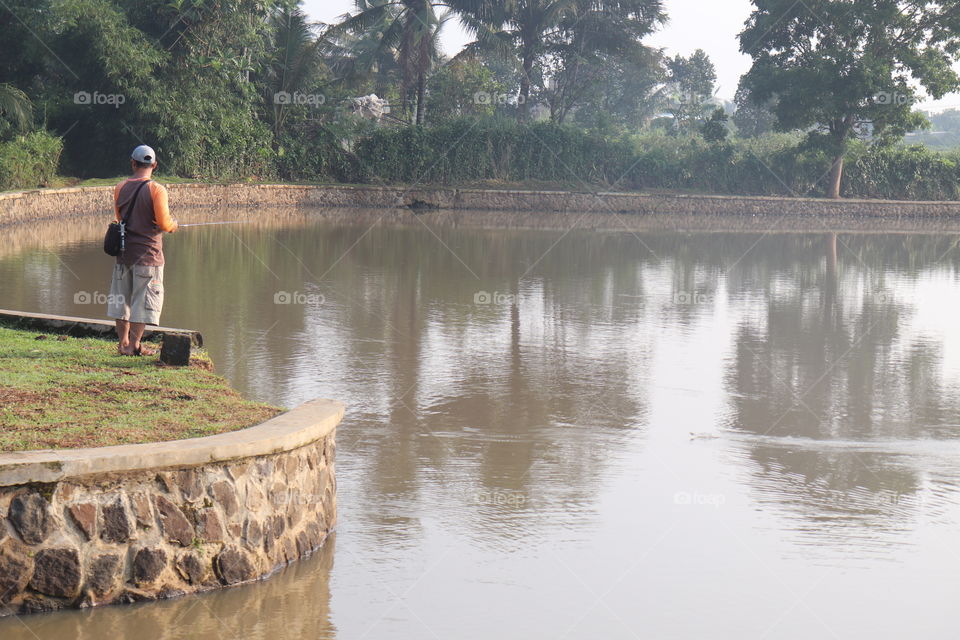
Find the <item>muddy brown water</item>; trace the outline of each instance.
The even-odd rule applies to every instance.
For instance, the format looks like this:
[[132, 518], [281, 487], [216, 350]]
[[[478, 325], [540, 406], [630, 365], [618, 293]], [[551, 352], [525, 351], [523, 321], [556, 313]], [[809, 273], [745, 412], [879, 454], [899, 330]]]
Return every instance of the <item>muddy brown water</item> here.
[[[340, 399], [350, 407], [338, 434], [339, 526], [324, 550], [258, 584], [170, 601], [0, 620], [0, 638], [751, 638], [945, 638], [956, 636], [955, 604], [960, 596], [960, 258], [957, 224], [939, 222], [641, 218], [622, 216], [260, 210], [181, 216], [197, 220], [244, 219], [244, 224], [187, 229], [168, 241], [166, 325], [200, 329], [219, 371], [250, 397], [290, 406], [318, 396]], [[59, 224], [0, 229], [0, 307], [100, 317], [111, 265], [98, 246], [103, 221], [88, 217]]]

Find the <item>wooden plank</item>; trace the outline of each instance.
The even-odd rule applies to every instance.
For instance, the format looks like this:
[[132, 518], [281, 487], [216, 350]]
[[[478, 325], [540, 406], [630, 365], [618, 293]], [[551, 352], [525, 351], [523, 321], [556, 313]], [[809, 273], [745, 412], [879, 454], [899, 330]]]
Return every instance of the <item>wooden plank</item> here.
[[[0, 323], [17, 328], [28, 328], [32, 330], [45, 331], [70, 335], [77, 337], [95, 337], [110, 338], [115, 336], [115, 322], [111, 320], [106, 320], [44, 314], [0, 309]], [[144, 339], [149, 339], [167, 334], [189, 335], [194, 344], [202, 347], [203, 343], [202, 335], [198, 331], [161, 327], [154, 327], [148, 326], [144, 333]]]

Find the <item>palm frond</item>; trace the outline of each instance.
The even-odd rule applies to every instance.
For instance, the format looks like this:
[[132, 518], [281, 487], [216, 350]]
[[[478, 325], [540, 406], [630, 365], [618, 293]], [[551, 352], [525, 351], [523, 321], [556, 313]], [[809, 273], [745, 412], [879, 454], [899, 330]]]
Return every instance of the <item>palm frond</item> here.
[[32, 121], [32, 103], [26, 94], [19, 89], [9, 84], [0, 84], [0, 114], [10, 120], [19, 130], [24, 131], [30, 128]]

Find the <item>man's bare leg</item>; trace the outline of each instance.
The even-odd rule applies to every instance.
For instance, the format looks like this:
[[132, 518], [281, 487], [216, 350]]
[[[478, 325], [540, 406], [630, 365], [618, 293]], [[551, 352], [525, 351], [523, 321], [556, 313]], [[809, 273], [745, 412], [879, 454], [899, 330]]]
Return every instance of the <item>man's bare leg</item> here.
[[151, 349], [142, 347], [141, 343], [141, 339], [146, 327], [145, 323], [130, 323], [129, 338], [130, 355], [153, 355], [155, 352]]
[[129, 335], [130, 325], [128, 321], [120, 319], [116, 319], [116, 330], [119, 340], [119, 352], [124, 355], [132, 355], [133, 351], [130, 347]]

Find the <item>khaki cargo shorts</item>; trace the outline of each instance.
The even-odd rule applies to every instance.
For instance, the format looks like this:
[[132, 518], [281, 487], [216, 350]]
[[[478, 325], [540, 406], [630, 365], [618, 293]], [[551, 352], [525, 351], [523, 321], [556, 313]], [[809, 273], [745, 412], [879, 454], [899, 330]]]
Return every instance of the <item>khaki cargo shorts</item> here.
[[117, 264], [114, 267], [107, 309], [108, 317], [125, 320], [134, 323], [141, 323], [149, 325], [158, 325], [162, 308], [164, 295], [163, 282], [163, 266], [132, 266]]

